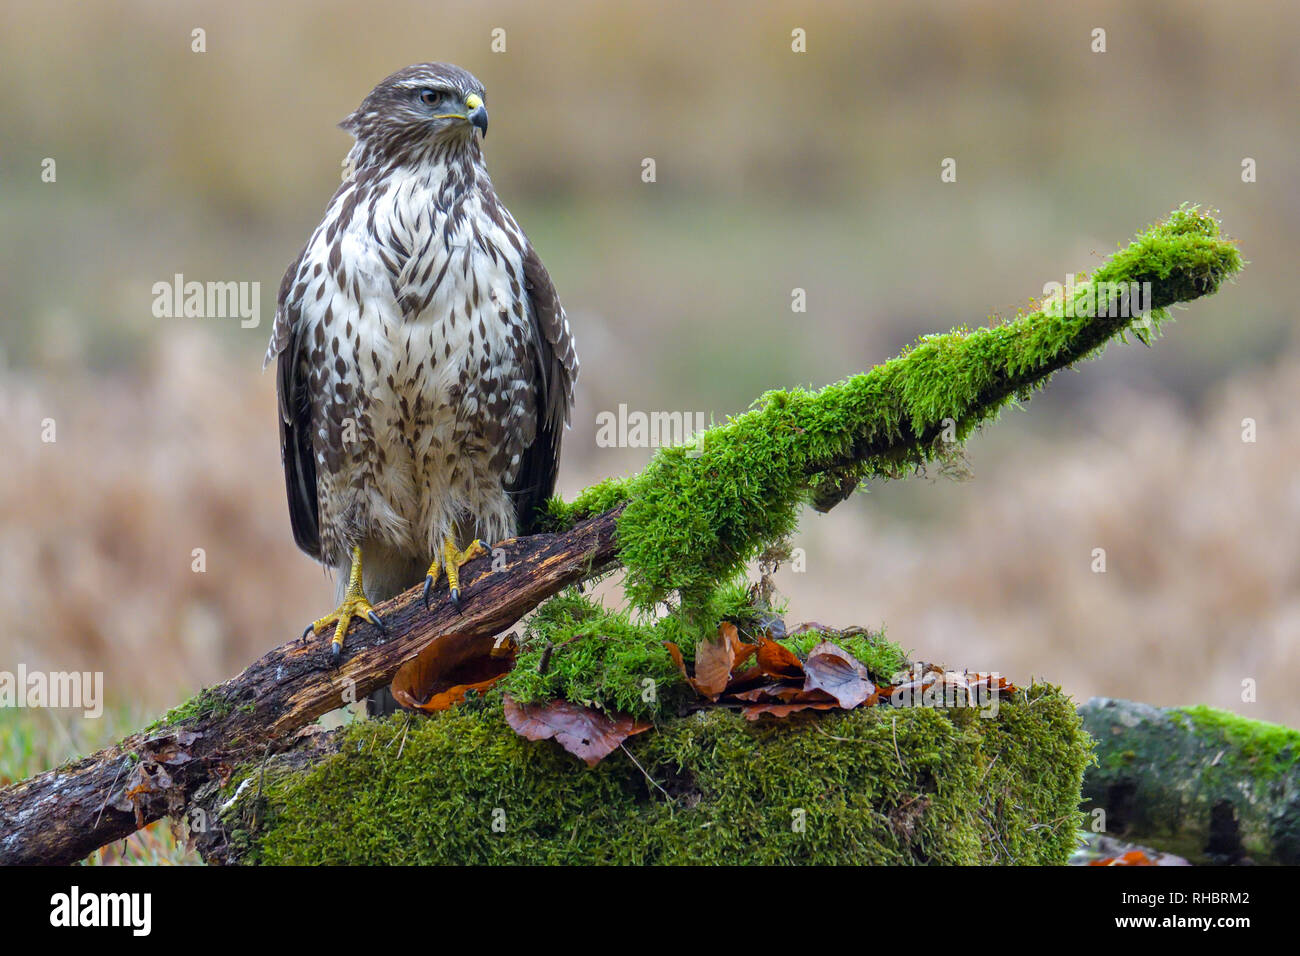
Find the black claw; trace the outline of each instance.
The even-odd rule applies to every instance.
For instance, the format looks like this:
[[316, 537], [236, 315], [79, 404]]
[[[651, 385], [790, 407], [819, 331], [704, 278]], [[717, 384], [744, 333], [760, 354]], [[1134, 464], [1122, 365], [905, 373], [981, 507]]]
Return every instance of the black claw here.
[[331, 662], [332, 666], [338, 666], [341, 656], [342, 644], [332, 644], [331, 653]]
[[300, 642], [303, 643], [307, 642], [308, 635], [314, 632], [314, 625], [308, 625], [302, 634], [300, 638]]
[[383, 634], [387, 635], [388, 631], [388, 628], [385, 622], [372, 610], [367, 613], [368, 618]]
[[422, 594], [423, 600], [426, 611], [430, 609], [430, 595], [432, 587], [434, 583], [434, 577], [430, 575], [425, 578]]
[[450, 588], [450, 598], [453, 605], [457, 612], [461, 613], [461, 597], [459, 588]]

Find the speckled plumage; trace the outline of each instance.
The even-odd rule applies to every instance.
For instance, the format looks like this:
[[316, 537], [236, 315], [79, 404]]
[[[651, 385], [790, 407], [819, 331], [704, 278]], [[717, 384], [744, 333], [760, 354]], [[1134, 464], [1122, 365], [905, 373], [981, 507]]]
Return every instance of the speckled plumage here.
[[449, 533], [462, 543], [477, 536], [489, 544], [527, 530], [536, 509], [553, 493], [561, 436], [571, 406], [578, 365], [565, 315], [546, 271], [519, 226], [496, 197], [483, 160], [478, 133], [468, 122], [439, 120], [419, 98], [445, 90], [449, 102], [483, 92], [481, 84], [466, 71], [444, 64], [422, 64], [397, 72], [379, 84], [342, 126], [358, 138], [346, 161], [345, 178], [300, 256], [284, 275], [267, 361], [277, 359], [283, 461], [295, 540], [305, 552], [347, 573], [351, 546], [360, 545], [365, 559], [366, 593], [376, 601], [419, 582]]

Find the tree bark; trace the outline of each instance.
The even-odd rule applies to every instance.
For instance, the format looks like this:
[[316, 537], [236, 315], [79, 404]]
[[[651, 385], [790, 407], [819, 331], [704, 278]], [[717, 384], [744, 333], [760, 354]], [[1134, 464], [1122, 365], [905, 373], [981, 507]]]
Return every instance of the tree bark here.
[[456, 611], [442, 590], [426, 612], [418, 586], [376, 608], [389, 627], [386, 636], [366, 621], [350, 629], [339, 667], [331, 667], [328, 637], [291, 640], [267, 653], [238, 676], [201, 694], [196, 714], [186, 714], [176, 723], [131, 735], [108, 749], [0, 790], [0, 864], [74, 864], [93, 851], [186, 806], [195, 789], [228, 767], [285, 749], [294, 742], [294, 734], [325, 713], [357, 700], [388, 684], [399, 667], [436, 636], [449, 632], [487, 634], [505, 631], [546, 598], [605, 569], [616, 560], [615, 525], [620, 508], [584, 521], [567, 532], [512, 539], [494, 546], [494, 555], [479, 557], [462, 568], [462, 612]]

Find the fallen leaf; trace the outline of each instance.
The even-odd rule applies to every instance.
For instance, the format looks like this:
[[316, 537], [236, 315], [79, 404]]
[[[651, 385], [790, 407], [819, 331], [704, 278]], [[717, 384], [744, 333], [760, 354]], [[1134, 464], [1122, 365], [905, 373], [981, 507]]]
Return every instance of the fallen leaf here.
[[870, 680], [866, 669], [856, 658], [833, 643], [823, 640], [813, 648], [804, 664], [805, 678], [804, 691], [822, 690], [835, 699], [841, 708], [848, 710], [865, 703], [876, 703], [876, 687]]
[[724, 697], [731, 697], [737, 694], [771, 682], [771, 678], [763, 672], [762, 668], [755, 664], [738, 673], [734, 672], [725, 689]]
[[986, 691], [1009, 695], [1014, 694], [1017, 690], [1016, 686], [1000, 675], [975, 673], [966, 675], [968, 685], [973, 692]]
[[725, 639], [732, 649], [733, 655], [732, 669], [733, 673], [748, 661], [751, 656], [758, 650], [757, 645], [742, 643], [739, 638], [738, 628], [732, 622], [723, 622], [719, 628], [719, 635]]
[[1130, 850], [1118, 857], [1106, 857], [1088, 862], [1088, 866], [1154, 866], [1159, 865], [1140, 850]]
[[788, 703], [774, 702], [749, 704], [742, 709], [742, 713], [747, 720], [754, 721], [765, 715], [775, 718], [783, 718], [793, 713], [807, 709], [826, 710], [834, 709], [840, 707], [834, 698], [822, 691], [801, 692]]
[[767, 674], [774, 677], [795, 679], [804, 677], [804, 668], [796, 655], [786, 647], [768, 638], [760, 637], [757, 653], [758, 666]]
[[536, 741], [554, 738], [564, 749], [593, 767], [630, 736], [649, 730], [654, 725], [625, 716], [614, 716], [564, 700], [558, 700], [542, 704], [522, 705], [506, 694], [504, 700], [504, 712], [508, 725], [527, 740]]
[[[716, 701], [718, 697], [733, 686], [733, 670], [757, 651], [757, 646], [740, 643], [738, 630], [734, 624], [722, 622], [717, 639], [702, 641], [697, 645], [693, 676], [688, 670], [680, 649], [674, 642], [663, 642], [679, 670], [693, 688], [700, 694]], [[762, 675], [749, 668], [736, 678], [747, 683]]]
[[[718, 639], [702, 640], [696, 645], [694, 678], [692, 682], [697, 691], [703, 695], [715, 699], [725, 690], [731, 676], [732, 667], [735, 663], [735, 646], [724, 633]], [[735, 628], [731, 626], [733, 633]]]
[[491, 634], [454, 633], [437, 636], [413, 658], [404, 663], [394, 676], [391, 687], [394, 698], [405, 707], [430, 712], [448, 709], [461, 701], [471, 689], [480, 692], [492, 686], [514, 667], [517, 648], [512, 635], [500, 642]]
[[1016, 692], [1017, 688], [1005, 678], [995, 674], [948, 671], [934, 665], [916, 663], [909, 675], [909, 679], [894, 685], [877, 688], [878, 699], [889, 699], [897, 706], [983, 706], [992, 696], [1008, 696]]
[[789, 684], [769, 683], [762, 686], [727, 694], [727, 700], [738, 700], [748, 702], [789, 702], [803, 693], [803, 689]]
[[785, 622], [780, 616], [768, 611], [759, 614], [757, 623], [760, 631], [766, 636], [775, 640], [782, 640], [788, 636]]

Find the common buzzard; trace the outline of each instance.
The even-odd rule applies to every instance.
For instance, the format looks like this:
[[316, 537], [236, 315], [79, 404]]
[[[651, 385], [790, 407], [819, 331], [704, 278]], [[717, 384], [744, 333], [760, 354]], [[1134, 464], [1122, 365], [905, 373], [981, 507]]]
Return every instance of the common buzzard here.
[[405, 68], [380, 82], [341, 126], [357, 139], [345, 162], [345, 177], [310, 240], [283, 278], [266, 364], [276, 358], [282, 455], [293, 535], [301, 550], [339, 571], [339, 607], [307, 628], [318, 634], [333, 624], [332, 656], [337, 662], [349, 624], [359, 614], [384, 627], [371, 606], [425, 579], [424, 602], [444, 568], [452, 602], [460, 602], [459, 567], [488, 543], [527, 532], [555, 486], [562, 431], [568, 420], [579, 366], [568, 323], [548, 273], [520, 227], [495, 194], [480, 148], [488, 123], [483, 86], [472, 74], [450, 64], [428, 63]]

